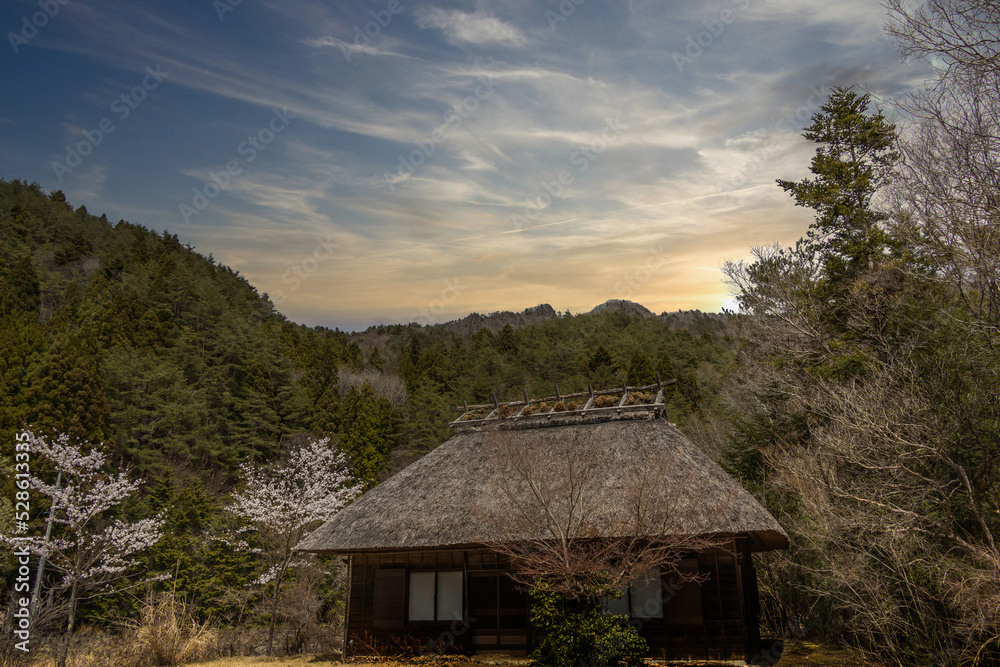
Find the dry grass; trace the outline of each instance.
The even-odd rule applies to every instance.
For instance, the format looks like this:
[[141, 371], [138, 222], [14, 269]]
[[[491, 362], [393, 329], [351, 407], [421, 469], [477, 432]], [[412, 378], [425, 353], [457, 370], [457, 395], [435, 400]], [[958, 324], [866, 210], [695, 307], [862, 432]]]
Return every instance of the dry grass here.
[[[846, 650], [810, 642], [789, 642], [778, 663], [778, 667], [886, 667], [884, 663], [871, 662]], [[510, 658], [503, 656], [475, 656], [470, 658], [459, 656], [442, 656], [430, 658], [418, 658], [411, 660], [374, 659], [356, 658], [348, 660], [346, 664], [361, 667], [482, 667], [486, 665], [498, 665], [502, 667], [525, 667], [530, 662], [523, 658]], [[232, 658], [197, 664], [193, 667], [255, 667], [259, 665], [276, 667], [345, 667], [339, 660], [327, 660], [322, 657], [300, 656], [293, 658]], [[715, 662], [693, 661], [685, 663], [671, 663], [675, 665], [683, 664], [692, 667], [732, 667], [731, 663], [725, 665]], [[653, 666], [664, 663], [652, 662]]]
[[270, 667], [345, 667], [345, 664], [361, 667], [480, 667], [486, 665], [497, 665], [505, 667], [526, 667], [529, 661], [523, 658], [511, 658], [504, 656], [482, 656], [468, 657], [460, 656], [420, 657], [408, 660], [364, 658], [351, 658], [344, 664], [337, 657], [304, 655], [300, 656], [279, 658], [253, 657], [242, 657], [228, 658], [196, 664], [190, 667], [256, 667], [261, 664]]
[[[790, 642], [778, 663], [779, 667], [886, 667], [883, 663], [873, 662], [857, 656], [849, 651], [811, 642]], [[528, 660], [523, 658], [511, 658], [503, 656], [475, 656], [470, 658], [459, 656], [434, 656], [407, 660], [352, 658], [345, 664], [357, 667], [480, 667], [489, 666], [512, 667], [526, 667]], [[233, 657], [195, 663], [191, 667], [346, 667], [336, 656], [317, 656], [312, 654], [290, 657]], [[117, 659], [109, 662], [107, 654], [90, 653], [82, 656], [70, 657], [69, 667], [117, 667], [122, 664]], [[684, 664], [693, 667], [721, 667], [719, 662], [694, 661], [685, 663], [670, 663], [674, 665]], [[30, 667], [51, 667], [55, 664], [51, 659], [43, 658], [32, 662]], [[654, 661], [652, 665], [663, 665]]]
[[152, 665], [169, 665], [188, 664], [208, 657], [216, 644], [217, 634], [207, 628], [207, 624], [198, 624], [185, 604], [176, 600], [173, 594], [164, 594], [159, 600], [147, 602], [143, 608], [140, 621], [130, 628], [131, 640], [129, 644], [136, 647], [139, 654]]

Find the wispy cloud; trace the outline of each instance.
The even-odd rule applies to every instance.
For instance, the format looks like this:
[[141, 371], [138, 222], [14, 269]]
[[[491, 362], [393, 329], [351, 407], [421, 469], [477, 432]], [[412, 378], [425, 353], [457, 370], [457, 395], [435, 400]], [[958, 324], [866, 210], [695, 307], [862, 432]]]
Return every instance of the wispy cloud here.
[[523, 32], [513, 25], [483, 12], [469, 13], [458, 10], [446, 10], [438, 7], [424, 6], [417, 9], [417, 25], [421, 28], [440, 28], [448, 40], [457, 43], [480, 45], [493, 43], [511, 47], [524, 47], [528, 41]]
[[[612, 297], [633, 298], [655, 310], [718, 307], [728, 297], [717, 273], [702, 270], [745, 255], [752, 244], [795, 241], [812, 219], [774, 186], [774, 179], [804, 175], [812, 149], [798, 134], [828, 86], [864, 84], [887, 96], [899, 95], [921, 81], [921, 65], [903, 67], [880, 30], [881, 10], [868, 0], [850, 0], [834, 5], [817, 0], [718, 0], [703, 5], [634, 0], [626, 5], [588, 0], [552, 23], [553, 4], [523, 2], [409, 4], [386, 20], [382, 3], [259, 0], [240, 3], [221, 23], [210, 4], [93, 1], [69, 4], [31, 47], [46, 58], [19, 57], [0, 114], [0, 144], [8, 158], [2, 176], [33, 179], [53, 188], [50, 161], [106, 114], [112, 97], [130, 89], [146, 66], [159, 65], [171, 76], [66, 184], [74, 203], [161, 229], [170, 228], [204, 252], [231, 263], [264, 291], [287, 291], [281, 310], [294, 319], [335, 325], [404, 320], [441, 290], [442, 281], [459, 277], [466, 288], [448, 307], [455, 316], [471, 310], [520, 309], [543, 301], [576, 312]], [[276, 107], [296, 115], [295, 121], [233, 179], [189, 226], [182, 223], [177, 207], [236, 156], [243, 143], [260, 135]], [[335, 239], [336, 250], [294, 294], [287, 290], [284, 273], [321, 239]], [[661, 253], [656, 275], [623, 291], [622, 282], [647, 260], [651, 248]], [[672, 58], [701, 39], [700, 57], [679, 72]], [[611, 140], [601, 135], [610, 118], [620, 129]]]

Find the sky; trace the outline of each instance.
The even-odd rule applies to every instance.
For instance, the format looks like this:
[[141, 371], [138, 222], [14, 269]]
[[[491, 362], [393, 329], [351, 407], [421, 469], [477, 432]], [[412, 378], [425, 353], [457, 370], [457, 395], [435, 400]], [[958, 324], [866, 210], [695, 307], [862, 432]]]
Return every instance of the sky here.
[[241, 273], [293, 321], [357, 331], [375, 323], [442, 322], [476, 312], [520, 310], [543, 302], [577, 314], [609, 299], [632, 299], [656, 312], [733, 307], [720, 270], [725, 261], [745, 258], [754, 245], [795, 242], [813, 219], [773, 182], [805, 177], [815, 147], [800, 136], [833, 86], [861, 86], [881, 101], [901, 97], [931, 75], [923, 63], [902, 63], [882, 27], [885, 12], [875, 0], [710, 0], [706, 2], [570, 0], [451, 2], [436, 0], [200, 0], [196, 1], [6, 0], [0, 6], [0, 178], [36, 181], [46, 190], [63, 190], [71, 204], [171, 234]]

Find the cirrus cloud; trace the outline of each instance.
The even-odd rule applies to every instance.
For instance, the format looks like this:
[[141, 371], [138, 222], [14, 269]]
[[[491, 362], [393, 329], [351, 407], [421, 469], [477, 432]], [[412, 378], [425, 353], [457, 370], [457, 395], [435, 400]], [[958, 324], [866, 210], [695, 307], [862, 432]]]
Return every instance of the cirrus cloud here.
[[497, 43], [505, 46], [520, 47], [527, 45], [527, 38], [518, 28], [497, 18], [481, 12], [468, 13], [457, 10], [446, 10], [436, 7], [424, 7], [417, 11], [417, 24], [421, 29], [438, 28], [442, 30], [449, 41], [473, 44]]

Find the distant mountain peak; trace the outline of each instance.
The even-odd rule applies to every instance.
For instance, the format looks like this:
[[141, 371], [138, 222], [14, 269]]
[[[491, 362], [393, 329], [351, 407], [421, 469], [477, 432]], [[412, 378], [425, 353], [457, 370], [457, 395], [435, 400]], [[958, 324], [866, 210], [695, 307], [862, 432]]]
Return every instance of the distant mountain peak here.
[[619, 299], [610, 299], [590, 310], [590, 313], [594, 314], [605, 311], [620, 312], [631, 314], [639, 315], [643, 317], [655, 317], [654, 313], [641, 304], [629, 300]]
[[510, 311], [499, 311], [486, 315], [479, 314], [474, 312], [464, 318], [447, 322], [436, 326], [461, 334], [472, 334], [484, 327], [494, 331], [498, 331], [508, 324], [516, 328], [539, 321], [559, 317], [557, 313], [550, 304], [540, 304], [518, 313]]

